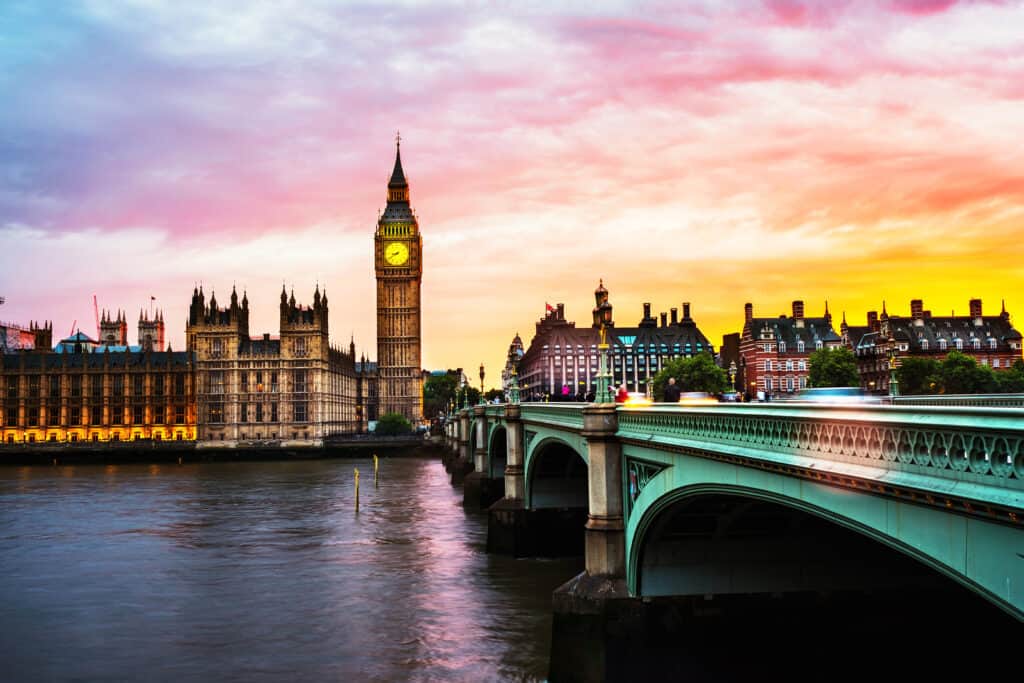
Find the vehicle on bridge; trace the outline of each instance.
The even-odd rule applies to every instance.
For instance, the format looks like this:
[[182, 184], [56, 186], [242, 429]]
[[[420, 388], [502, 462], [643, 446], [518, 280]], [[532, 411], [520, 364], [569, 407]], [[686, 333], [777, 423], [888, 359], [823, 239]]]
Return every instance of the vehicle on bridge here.
[[858, 387], [823, 387], [821, 388], [808, 388], [800, 390], [792, 400], [820, 403], [881, 403], [881, 397], [864, 392]]

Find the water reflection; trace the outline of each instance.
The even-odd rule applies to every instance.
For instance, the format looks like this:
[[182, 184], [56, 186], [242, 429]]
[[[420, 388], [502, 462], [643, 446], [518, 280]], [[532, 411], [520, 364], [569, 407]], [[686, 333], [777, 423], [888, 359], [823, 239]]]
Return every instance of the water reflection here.
[[[0, 649], [13, 680], [123, 678], [206, 680], [354, 679], [365, 680], [541, 680], [546, 673], [550, 631], [550, 594], [556, 586], [579, 571], [578, 561], [525, 561], [485, 555], [486, 518], [463, 513], [460, 492], [451, 488], [442, 467], [434, 460], [382, 458], [380, 485], [373, 488], [372, 462], [335, 460], [267, 463], [50, 467], [0, 469], [0, 560], [5, 576], [0, 588]], [[358, 515], [354, 511], [353, 471], [357, 466], [363, 474]]]

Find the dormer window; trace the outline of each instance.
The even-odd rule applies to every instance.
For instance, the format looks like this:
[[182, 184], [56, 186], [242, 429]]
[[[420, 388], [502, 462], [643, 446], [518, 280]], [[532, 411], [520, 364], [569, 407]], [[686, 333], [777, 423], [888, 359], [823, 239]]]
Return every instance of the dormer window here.
[[801, 353], [805, 351], [805, 343], [801, 340], [797, 342], [797, 351]]
[[955, 338], [955, 346], [957, 350], [962, 350], [963, 348], [963, 340], [959, 338]]
[[997, 347], [997, 340], [994, 338], [990, 338], [989, 341], [989, 345], [990, 349], [996, 349]]
[[946, 350], [947, 348], [947, 341], [944, 339], [939, 339], [938, 341], [938, 345], [940, 350]]
[[973, 349], [978, 350], [981, 348], [981, 344], [980, 339], [976, 338], [975, 337], [972, 341], [972, 345]]
[[823, 347], [823, 342], [819, 340], [818, 339], [815, 343], [815, 348], [820, 351]]
[[785, 353], [786, 351], [786, 344], [784, 341], [780, 341], [779, 344], [779, 352], [781, 353]]
[[922, 350], [927, 350], [929, 349], [929, 345], [928, 340], [924, 339], [921, 339], [920, 345]]

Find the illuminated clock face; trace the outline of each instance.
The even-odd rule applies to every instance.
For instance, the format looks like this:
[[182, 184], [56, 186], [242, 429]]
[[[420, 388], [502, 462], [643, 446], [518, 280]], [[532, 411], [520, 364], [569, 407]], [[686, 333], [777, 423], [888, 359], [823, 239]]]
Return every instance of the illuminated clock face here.
[[387, 263], [394, 266], [398, 266], [404, 264], [408, 259], [409, 253], [408, 248], [404, 243], [398, 242], [392, 242], [385, 245], [384, 250], [384, 256]]

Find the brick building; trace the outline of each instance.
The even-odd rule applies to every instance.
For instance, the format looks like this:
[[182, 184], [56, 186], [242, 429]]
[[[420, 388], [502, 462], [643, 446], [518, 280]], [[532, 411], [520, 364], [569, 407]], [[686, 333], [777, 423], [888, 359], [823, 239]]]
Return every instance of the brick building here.
[[884, 303], [880, 316], [875, 310], [867, 313], [867, 326], [852, 327], [842, 323], [843, 339], [853, 350], [857, 358], [861, 387], [867, 391], [887, 393], [889, 386], [889, 356], [894, 350], [897, 368], [902, 360], [910, 357], [931, 358], [941, 362], [951, 350], [955, 350], [975, 358], [979, 364], [989, 366], [996, 370], [1010, 368], [1015, 361], [1022, 358], [1022, 336], [1012, 325], [1004, 304], [998, 316], [984, 316], [981, 299], [970, 299], [968, 316], [933, 316], [931, 311], [924, 309], [923, 300], [915, 299], [910, 301], [910, 317], [889, 316]]
[[826, 302], [823, 317], [809, 318], [804, 315], [804, 301], [792, 301], [792, 316], [781, 315], [776, 318], [754, 318], [752, 303], [745, 303], [745, 321], [740, 340], [740, 360], [738, 373], [743, 379], [745, 391], [749, 399], [762, 392], [767, 396], [790, 395], [808, 386], [809, 358], [816, 349], [841, 347], [842, 340], [832, 327], [832, 318]]

